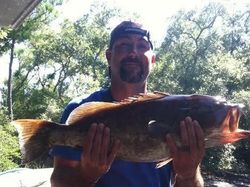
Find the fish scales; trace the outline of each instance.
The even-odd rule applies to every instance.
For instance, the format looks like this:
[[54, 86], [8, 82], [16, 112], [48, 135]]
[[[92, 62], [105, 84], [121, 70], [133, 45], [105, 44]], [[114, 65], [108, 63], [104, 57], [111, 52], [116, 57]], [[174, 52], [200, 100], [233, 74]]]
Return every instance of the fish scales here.
[[42, 152], [47, 151], [54, 145], [61, 145], [73, 147], [81, 147], [90, 126], [93, 122], [104, 123], [111, 131], [111, 143], [115, 139], [119, 139], [121, 143], [118, 156], [121, 159], [140, 162], [158, 162], [171, 159], [168, 148], [165, 143], [164, 138], [167, 133], [172, 133], [179, 146], [181, 146], [179, 124], [186, 116], [190, 116], [193, 120], [197, 120], [200, 124], [205, 134], [205, 147], [212, 147], [228, 143], [232, 143], [239, 140], [250, 136], [250, 131], [238, 129], [238, 125], [241, 111], [241, 106], [238, 104], [231, 104], [216, 97], [205, 95], [170, 95], [162, 93], [149, 94], [145, 94], [125, 100], [119, 103], [92, 102], [81, 105], [72, 112], [67, 121], [67, 125], [63, 125], [43, 120], [26, 119], [13, 121], [13, 123], [19, 131], [20, 144], [23, 156], [23, 161], [28, 162], [37, 158]]

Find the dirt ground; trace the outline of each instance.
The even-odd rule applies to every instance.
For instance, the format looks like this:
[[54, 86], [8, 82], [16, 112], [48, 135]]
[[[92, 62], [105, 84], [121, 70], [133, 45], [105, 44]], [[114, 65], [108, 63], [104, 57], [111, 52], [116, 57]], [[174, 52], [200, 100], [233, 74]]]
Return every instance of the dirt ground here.
[[[17, 168], [15, 169], [0, 173], [0, 186], [31, 186], [50, 187], [50, 177], [53, 170], [53, 168], [30, 169], [28, 168]], [[205, 185], [205, 187], [250, 187], [250, 169], [249, 172], [245, 173], [241, 173], [224, 171], [212, 172], [214, 173], [208, 172], [202, 172], [202, 175], [204, 179]]]
[[250, 171], [248, 172], [240, 173], [234, 172], [224, 171], [222, 172], [215, 172], [211, 173], [207, 172], [202, 172], [203, 178], [204, 176], [205, 187], [250, 187]]

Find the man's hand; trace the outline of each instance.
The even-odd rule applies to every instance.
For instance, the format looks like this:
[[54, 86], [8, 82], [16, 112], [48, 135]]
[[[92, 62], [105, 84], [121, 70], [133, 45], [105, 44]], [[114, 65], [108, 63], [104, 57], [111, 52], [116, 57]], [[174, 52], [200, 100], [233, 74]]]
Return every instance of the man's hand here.
[[92, 184], [96, 182], [99, 178], [109, 170], [112, 163], [118, 151], [119, 145], [119, 141], [115, 141], [111, 149], [111, 151], [109, 150], [110, 144], [110, 130], [109, 128], [104, 126], [104, 124], [99, 124], [93, 123], [95, 124], [92, 124], [88, 132], [87, 138], [83, 146], [84, 153], [81, 156], [80, 171], [83, 178], [86, 183]]
[[198, 186], [194, 184], [197, 182], [197, 175], [200, 175], [199, 166], [200, 163], [205, 153], [205, 149], [204, 136], [203, 131], [197, 121], [192, 121], [191, 117], [186, 117], [184, 121], [181, 121], [180, 125], [181, 139], [181, 147], [177, 146], [174, 139], [173, 139], [170, 134], [166, 135], [166, 142], [170, 150], [170, 154], [173, 159], [173, 161], [172, 161], [175, 174], [176, 174], [175, 179], [177, 180], [176, 183], [178, 183], [178, 180], [183, 182], [186, 180], [189, 184], [193, 182], [193, 186]]

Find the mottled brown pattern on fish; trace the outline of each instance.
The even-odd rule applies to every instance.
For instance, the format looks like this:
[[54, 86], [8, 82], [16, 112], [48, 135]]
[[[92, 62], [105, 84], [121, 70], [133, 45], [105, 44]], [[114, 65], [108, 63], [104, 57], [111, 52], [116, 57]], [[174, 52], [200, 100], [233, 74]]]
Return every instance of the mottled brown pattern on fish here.
[[143, 95], [125, 100], [120, 103], [93, 102], [84, 104], [75, 109], [70, 115], [66, 125], [61, 125], [51, 122], [35, 120], [20, 120], [14, 121], [15, 125], [22, 128], [19, 130], [20, 140], [24, 143], [21, 144], [24, 162], [30, 161], [36, 158], [41, 152], [46, 151], [53, 145], [62, 145], [74, 147], [81, 147], [87, 132], [91, 124], [95, 122], [99, 123], [103, 123], [111, 129], [111, 140], [119, 139], [121, 143], [121, 147], [119, 150], [118, 157], [126, 160], [142, 162], [163, 161], [169, 159], [169, 152], [164, 141], [166, 133], [172, 133], [180, 146], [179, 135], [179, 122], [189, 115], [193, 120], [197, 120], [203, 129], [205, 134], [205, 143], [206, 147], [211, 147], [234, 142], [250, 136], [250, 132], [237, 129], [240, 116], [240, 105], [230, 104], [214, 97], [201, 95], [169, 95], [162, 93]]

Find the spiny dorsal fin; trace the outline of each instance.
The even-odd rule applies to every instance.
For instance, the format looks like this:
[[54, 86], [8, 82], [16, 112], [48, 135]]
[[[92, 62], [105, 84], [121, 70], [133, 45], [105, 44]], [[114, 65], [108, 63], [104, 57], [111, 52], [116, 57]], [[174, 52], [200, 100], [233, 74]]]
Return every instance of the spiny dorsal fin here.
[[156, 92], [152, 93], [148, 93], [136, 95], [123, 100], [120, 102], [91, 102], [85, 103], [81, 105], [72, 111], [66, 122], [67, 125], [72, 125], [76, 123], [80, 118], [83, 119], [90, 116], [94, 115], [96, 113], [100, 112], [104, 110], [111, 110], [118, 107], [122, 107], [123, 104], [127, 105], [132, 104], [136, 102], [142, 102], [150, 100], [159, 99], [163, 97], [168, 96], [169, 94], [161, 92]]
[[108, 110], [119, 106], [119, 103], [105, 102], [89, 102], [81, 105], [72, 111], [68, 118], [66, 122], [67, 125], [72, 125], [81, 118], [82, 119], [95, 114], [95, 113], [99, 112], [103, 110]]
[[131, 97], [129, 97], [121, 101], [121, 103], [126, 104], [126, 103], [141, 102], [150, 100], [159, 99], [166, 96], [169, 96], [170, 94], [162, 92], [158, 92], [156, 91], [152, 93], [141, 93], [137, 95], [135, 95]]

